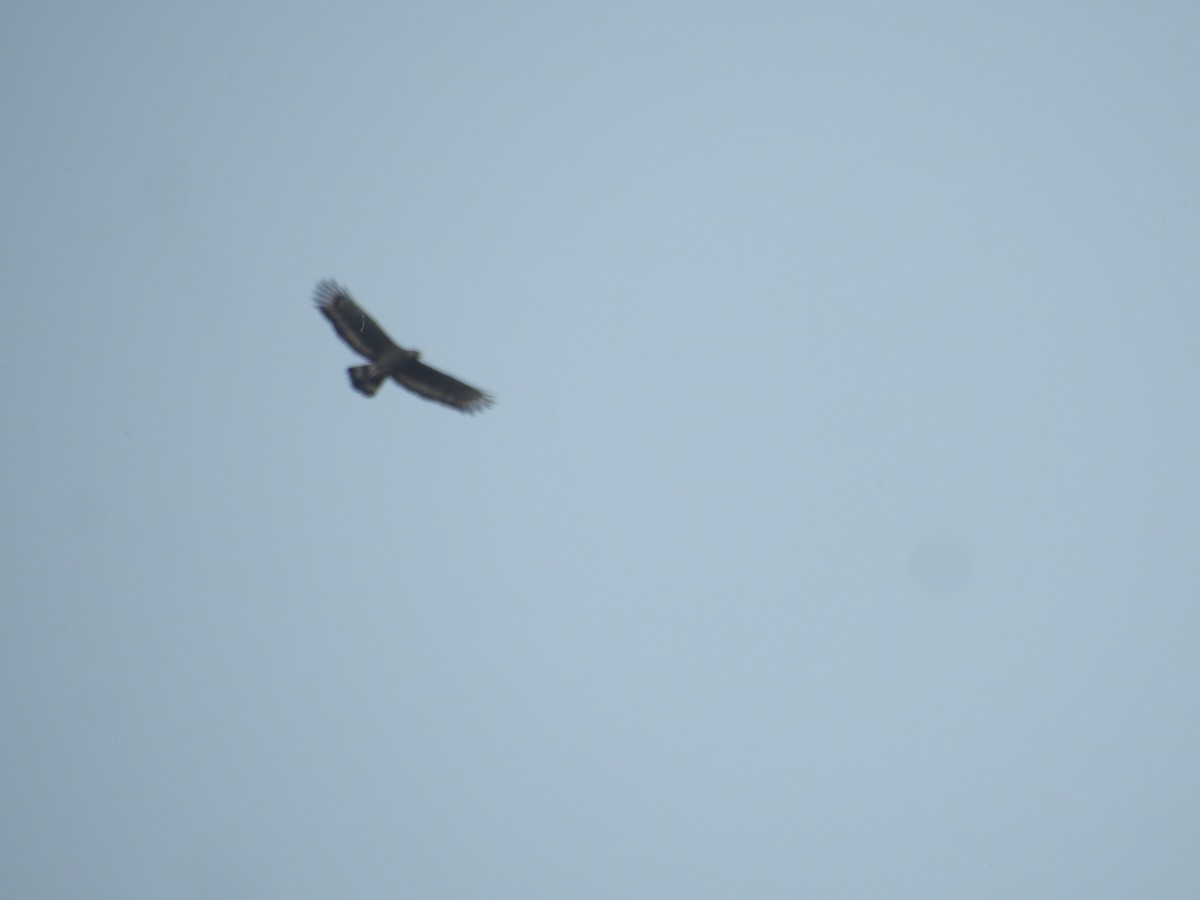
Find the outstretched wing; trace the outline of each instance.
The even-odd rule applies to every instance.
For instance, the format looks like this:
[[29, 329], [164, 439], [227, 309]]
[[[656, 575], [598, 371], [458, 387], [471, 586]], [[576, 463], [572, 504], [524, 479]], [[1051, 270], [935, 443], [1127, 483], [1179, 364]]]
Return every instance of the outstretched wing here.
[[481, 412], [495, 402], [492, 396], [414, 359], [410, 359], [398, 366], [392, 374], [396, 381], [409, 390], [423, 397], [470, 414]]
[[332, 280], [324, 280], [317, 285], [314, 299], [321, 313], [328, 319], [339, 336], [356, 352], [371, 361], [378, 359], [387, 350], [396, 348], [395, 344], [379, 325], [357, 305], [345, 289]]

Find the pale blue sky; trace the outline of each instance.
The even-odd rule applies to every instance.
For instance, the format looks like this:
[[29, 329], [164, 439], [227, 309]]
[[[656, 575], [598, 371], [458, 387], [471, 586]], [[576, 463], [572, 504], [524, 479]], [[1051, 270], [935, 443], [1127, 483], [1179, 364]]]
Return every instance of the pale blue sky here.
[[[1200, 359], [1200, 6], [1194, 3], [643, 3], [7, 4], [0, 14], [3, 444], [0, 579], [0, 896], [19, 898], [898, 898], [1200, 897]], [[311, 307], [312, 287], [334, 276], [401, 342], [498, 397], [497, 407], [470, 419], [387, 386], [371, 401], [351, 391], [344, 370], [357, 360]]]

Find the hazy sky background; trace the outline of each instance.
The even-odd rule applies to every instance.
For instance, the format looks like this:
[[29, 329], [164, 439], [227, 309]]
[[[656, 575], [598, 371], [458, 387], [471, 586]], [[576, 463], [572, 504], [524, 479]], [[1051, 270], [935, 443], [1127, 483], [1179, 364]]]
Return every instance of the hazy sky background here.
[[[1200, 892], [1200, 8], [1198, 3], [639, 3], [6, 3], [0, 15], [3, 457], [0, 473], [0, 896], [15, 898], [955, 898], [1196, 898]], [[351, 390], [344, 369], [358, 360], [311, 307], [313, 285], [337, 277], [397, 340], [499, 399], [484, 416], [464, 417], [388, 386], [369, 402]]]

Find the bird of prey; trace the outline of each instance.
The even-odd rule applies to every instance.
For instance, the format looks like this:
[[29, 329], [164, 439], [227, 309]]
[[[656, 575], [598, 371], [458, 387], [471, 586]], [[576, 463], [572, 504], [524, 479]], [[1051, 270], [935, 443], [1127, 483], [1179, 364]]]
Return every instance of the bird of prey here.
[[352, 366], [348, 371], [353, 388], [368, 397], [374, 395], [388, 378], [393, 378], [403, 387], [422, 397], [470, 414], [482, 411], [494, 402], [493, 396], [420, 362], [420, 352], [400, 347], [358, 306], [345, 289], [332, 280], [323, 280], [316, 287], [314, 300], [320, 312], [328, 319], [339, 336], [355, 351], [371, 362], [367, 365]]

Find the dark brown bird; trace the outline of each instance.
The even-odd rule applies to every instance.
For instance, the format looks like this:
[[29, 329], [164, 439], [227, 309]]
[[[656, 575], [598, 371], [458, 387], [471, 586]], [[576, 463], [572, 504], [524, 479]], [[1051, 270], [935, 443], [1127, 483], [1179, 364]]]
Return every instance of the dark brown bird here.
[[314, 298], [320, 312], [328, 319], [339, 336], [354, 350], [368, 360], [371, 364], [350, 367], [348, 371], [353, 388], [370, 398], [388, 378], [393, 378], [402, 386], [420, 396], [470, 414], [482, 411], [495, 402], [492, 396], [420, 362], [420, 352], [399, 347], [354, 301], [345, 289], [332, 280], [323, 280], [317, 285]]

